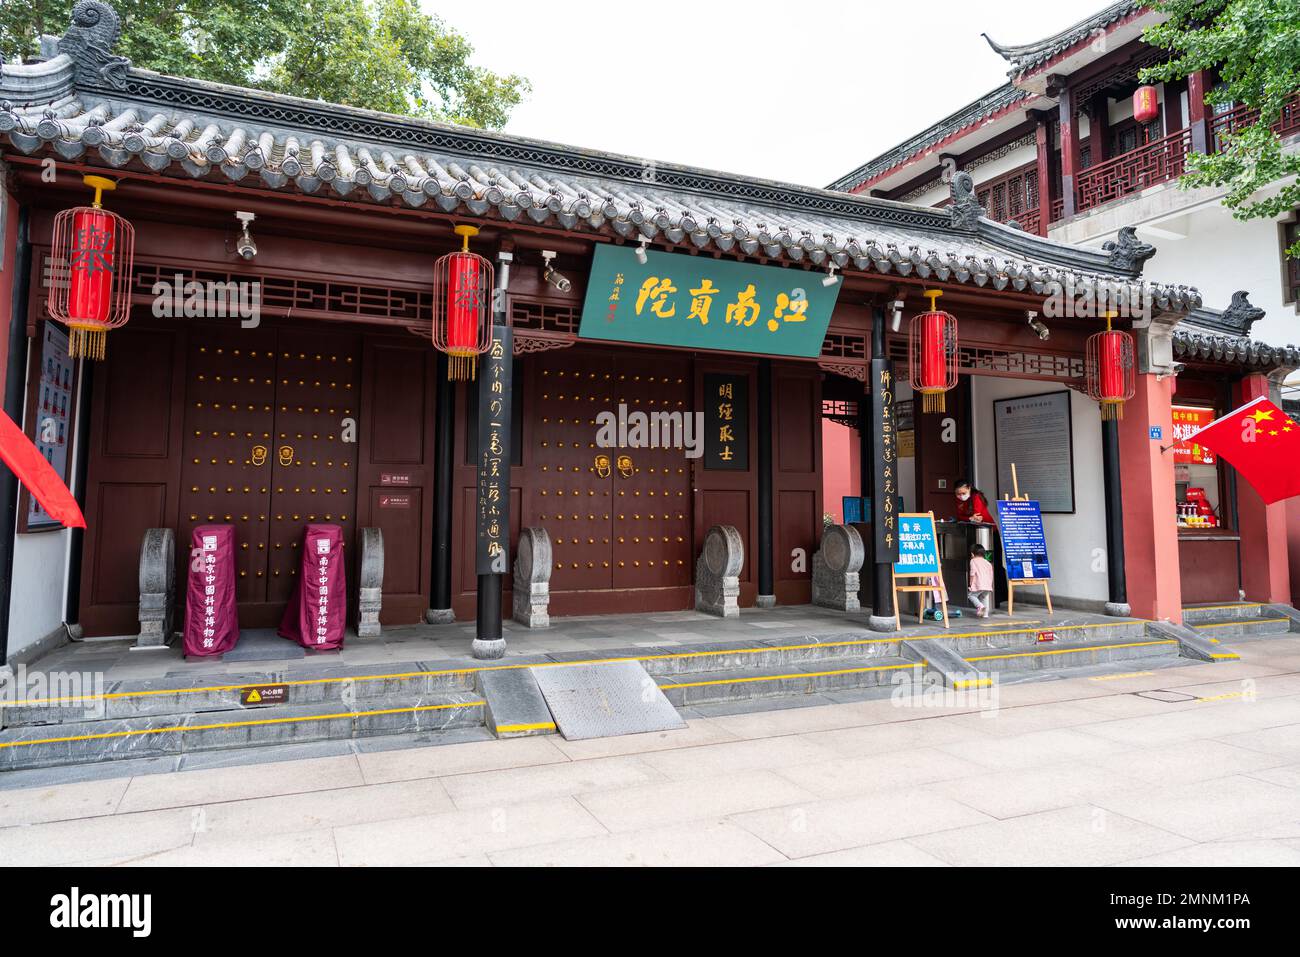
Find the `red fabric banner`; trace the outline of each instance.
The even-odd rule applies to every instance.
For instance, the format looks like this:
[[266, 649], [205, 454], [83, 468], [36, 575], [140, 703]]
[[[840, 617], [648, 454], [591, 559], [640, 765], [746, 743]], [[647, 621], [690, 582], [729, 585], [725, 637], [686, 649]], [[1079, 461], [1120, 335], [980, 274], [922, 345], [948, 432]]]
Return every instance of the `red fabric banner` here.
[[0, 411], [0, 457], [41, 506], [44, 511], [67, 528], [86, 528], [85, 519], [75, 499], [59, 475], [21, 429], [4, 413]]
[[234, 648], [240, 635], [235, 591], [234, 530], [231, 525], [200, 525], [194, 529], [191, 541], [184, 634], [184, 653], [187, 658], [222, 655]]
[[1300, 469], [1295, 468], [1300, 459], [1300, 426], [1267, 398], [1260, 397], [1218, 419], [1188, 437], [1187, 441], [1208, 448], [1229, 462], [1260, 496], [1267, 505], [1300, 494]]
[[307, 524], [304, 534], [301, 568], [278, 632], [280, 636], [297, 642], [306, 648], [321, 651], [335, 650], [343, 646], [346, 611], [346, 585], [342, 528], [331, 524]]

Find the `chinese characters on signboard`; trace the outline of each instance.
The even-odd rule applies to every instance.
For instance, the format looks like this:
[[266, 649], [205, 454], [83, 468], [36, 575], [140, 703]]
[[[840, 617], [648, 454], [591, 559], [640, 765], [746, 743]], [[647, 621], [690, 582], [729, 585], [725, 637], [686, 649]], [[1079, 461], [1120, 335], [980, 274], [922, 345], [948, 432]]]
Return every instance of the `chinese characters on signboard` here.
[[579, 332], [581, 338], [622, 341], [763, 354], [818, 357], [841, 285], [824, 286], [819, 272], [646, 250], [646, 264], [639, 263], [635, 248], [604, 244], [596, 246]]
[[1211, 424], [1216, 418], [1214, 409], [1195, 407], [1172, 406], [1173, 438], [1177, 444], [1174, 449], [1174, 464], [1195, 464], [1214, 465], [1217, 460], [1213, 452], [1193, 440], [1189, 442], [1188, 439], [1199, 430]]
[[[51, 321], [43, 324], [42, 347], [39, 357], [38, 379], [33, 397], [35, 415], [33, 443], [46, 460], [66, 483], [68, 479], [69, 448], [71, 443], [76, 381], [75, 361], [68, 356], [68, 335]], [[45, 512], [38, 501], [24, 489], [26, 502], [25, 525], [20, 531], [32, 531], [62, 528], [62, 524]]]
[[1040, 505], [1036, 500], [997, 500], [998, 522], [1007, 577], [1013, 580], [1043, 580], [1052, 578]]
[[913, 576], [938, 575], [940, 571], [936, 532], [933, 515], [928, 513], [922, 514], [899, 514], [898, 553], [893, 572], [898, 576]]
[[509, 501], [511, 456], [512, 372], [513, 349], [511, 328], [505, 324], [494, 323], [492, 343], [482, 362], [478, 375], [478, 439], [479, 459], [477, 465], [477, 574], [505, 574], [509, 571], [510, 515]]
[[899, 533], [896, 509], [899, 484], [898, 473], [898, 433], [895, 415], [895, 385], [892, 361], [886, 358], [873, 358], [871, 364], [869, 386], [872, 412], [874, 453], [873, 458], [874, 466], [872, 502], [876, 503], [872, 518], [876, 563], [881, 564], [898, 560]]
[[704, 468], [715, 470], [748, 471], [748, 427], [749, 421], [748, 392], [748, 377], [743, 374], [705, 374], [703, 378], [705, 430]]

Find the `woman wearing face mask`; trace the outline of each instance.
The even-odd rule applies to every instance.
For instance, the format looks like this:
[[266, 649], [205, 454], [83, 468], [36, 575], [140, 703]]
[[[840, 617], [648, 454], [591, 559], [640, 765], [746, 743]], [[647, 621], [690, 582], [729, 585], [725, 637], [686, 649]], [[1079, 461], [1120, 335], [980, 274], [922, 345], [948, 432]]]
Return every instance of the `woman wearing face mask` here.
[[968, 479], [960, 479], [955, 488], [957, 520], [983, 524], [994, 524], [995, 521], [989, 509], [987, 500], [984, 494], [972, 485]]

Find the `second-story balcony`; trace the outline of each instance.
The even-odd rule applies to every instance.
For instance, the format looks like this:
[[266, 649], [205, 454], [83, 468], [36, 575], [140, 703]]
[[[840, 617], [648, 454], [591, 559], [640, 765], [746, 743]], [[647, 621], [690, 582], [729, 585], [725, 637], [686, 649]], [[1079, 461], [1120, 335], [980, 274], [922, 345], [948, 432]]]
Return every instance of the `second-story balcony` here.
[[[1076, 182], [1076, 212], [1081, 213], [1125, 196], [1139, 193], [1146, 188], [1177, 179], [1185, 172], [1187, 157], [1193, 148], [1192, 129], [1183, 128], [1120, 155], [1085, 168], [1078, 174]], [[1223, 148], [1224, 136], [1255, 122], [1258, 113], [1243, 106], [1216, 115], [1209, 119], [1206, 148], [1212, 152]], [[1284, 106], [1281, 118], [1273, 128], [1284, 138], [1300, 132], [1300, 95], [1290, 99]]]

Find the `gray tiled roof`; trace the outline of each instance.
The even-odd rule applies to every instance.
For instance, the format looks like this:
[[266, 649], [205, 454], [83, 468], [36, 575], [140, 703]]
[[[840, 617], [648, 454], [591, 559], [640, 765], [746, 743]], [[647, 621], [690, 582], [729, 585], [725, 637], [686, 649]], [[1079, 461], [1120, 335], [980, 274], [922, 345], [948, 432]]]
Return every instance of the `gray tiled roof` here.
[[1183, 360], [1195, 360], [1217, 362], [1232, 365], [1243, 365], [1265, 369], [1300, 369], [1300, 348], [1294, 345], [1274, 346], [1247, 337], [1218, 334], [1200, 331], [1179, 325], [1173, 333], [1174, 357]]
[[541, 224], [588, 235], [659, 241], [758, 257], [1044, 293], [1053, 281], [1082, 287], [1105, 282], [1151, 297], [1160, 309], [1181, 313], [1201, 305], [1194, 287], [1142, 282], [1141, 258], [1054, 242], [982, 219], [968, 202], [939, 210], [715, 172], [137, 70], [112, 53], [117, 15], [99, 0], [80, 0], [57, 54], [45, 63], [0, 68], [0, 132], [17, 151], [199, 179], [214, 178], [261, 188], [341, 197], [364, 203], [436, 208], [450, 214]]
[[993, 90], [926, 129], [833, 182], [827, 188], [850, 190], [903, 163], [957, 132], [981, 121], [989, 116], [1015, 104], [1031, 98], [1032, 94], [1007, 83]]
[[1018, 45], [1001, 45], [986, 34], [981, 34], [993, 49], [1010, 64], [1008, 75], [1014, 78], [1040, 65], [1060, 53], [1085, 40], [1096, 31], [1102, 30], [1147, 5], [1136, 0], [1121, 0], [1053, 35], [1031, 43]]

